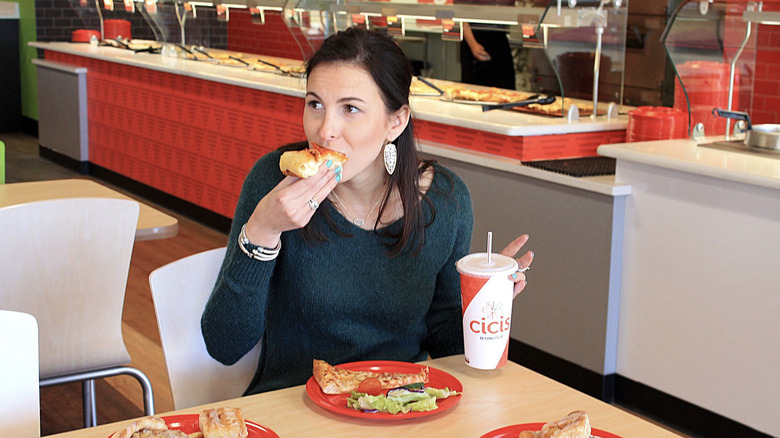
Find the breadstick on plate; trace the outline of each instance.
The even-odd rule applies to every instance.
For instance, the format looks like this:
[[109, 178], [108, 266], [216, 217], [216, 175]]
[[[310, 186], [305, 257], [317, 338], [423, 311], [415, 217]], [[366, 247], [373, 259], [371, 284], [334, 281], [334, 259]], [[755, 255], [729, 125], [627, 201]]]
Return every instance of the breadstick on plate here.
[[229, 408], [219, 407], [221, 408], [208, 409], [201, 412], [199, 416], [199, 421], [200, 429], [203, 434], [203, 438], [245, 438], [249, 435], [241, 409], [237, 408]]
[[160, 431], [169, 430], [164, 420], [158, 417], [145, 417], [135, 421], [124, 428], [114, 433], [110, 438], [131, 438], [136, 432], [148, 430], [153, 431]]

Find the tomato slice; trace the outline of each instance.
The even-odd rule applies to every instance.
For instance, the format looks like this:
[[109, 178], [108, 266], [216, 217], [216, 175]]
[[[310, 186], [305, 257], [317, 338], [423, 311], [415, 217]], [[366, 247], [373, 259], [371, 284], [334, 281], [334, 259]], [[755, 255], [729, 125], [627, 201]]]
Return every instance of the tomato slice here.
[[365, 393], [371, 395], [375, 396], [380, 395], [384, 393], [381, 383], [378, 379], [374, 378], [368, 378], [363, 380], [358, 387], [357, 392]]

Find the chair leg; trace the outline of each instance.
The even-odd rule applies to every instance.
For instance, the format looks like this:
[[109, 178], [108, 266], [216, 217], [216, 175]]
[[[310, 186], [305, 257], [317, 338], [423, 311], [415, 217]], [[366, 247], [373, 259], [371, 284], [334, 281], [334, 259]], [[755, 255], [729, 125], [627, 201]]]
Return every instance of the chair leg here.
[[140, 370], [130, 367], [119, 367], [90, 371], [69, 375], [45, 378], [40, 380], [40, 386], [44, 387], [77, 381], [82, 382], [84, 405], [84, 421], [85, 427], [91, 427], [97, 425], [96, 416], [94, 379], [103, 378], [121, 375], [128, 375], [134, 377], [142, 387], [143, 393], [144, 411], [146, 416], [150, 416], [155, 414], [153, 391], [151, 383], [147, 376]]
[[142, 388], [143, 392], [144, 408], [146, 416], [150, 416], [155, 414], [153, 391], [151, 383], [147, 376], [141, 371], [137, 369], [129, 367], [122, 368], [122, 373], [133, 377], [138, 381]]
[[95, 392], [95, 381], [91, 379], [82, 381], [83, 401], [83, 413], [84, 427], [86, 428], [93, 427], [97, 425]]

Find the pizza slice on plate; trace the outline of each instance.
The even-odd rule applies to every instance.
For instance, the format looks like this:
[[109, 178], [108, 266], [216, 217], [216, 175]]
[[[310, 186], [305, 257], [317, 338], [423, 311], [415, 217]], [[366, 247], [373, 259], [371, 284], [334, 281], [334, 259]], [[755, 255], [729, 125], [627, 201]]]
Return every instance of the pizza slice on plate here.
[[428, 367], [422, 368], [420, 372], [416, 374], [394, 373], [376, 373], [368, 371], [351, 370], [331, 365], [324, 361], [315, 359], [313, 362], [313, 375], [322, 390], [326, 394], [337, 394], [348, 393], [352, 391], [357, 391], [361, 383], [367, 379], [376, 379], [380, 382], [383, 389], [392, 389], [417, 383], [427, 383], [429, 371]]

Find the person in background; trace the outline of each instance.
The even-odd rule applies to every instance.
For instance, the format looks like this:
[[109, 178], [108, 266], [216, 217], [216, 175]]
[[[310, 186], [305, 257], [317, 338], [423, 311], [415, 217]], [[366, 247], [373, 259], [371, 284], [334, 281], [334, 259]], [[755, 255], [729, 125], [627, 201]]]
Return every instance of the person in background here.
[[[455, 262], [469, 252], [473, 224], [472, 207], [467, 187], [456, 174], [435, 162], [421, 159], [417, 154], [408, 97], [412, 74], [411, 64], [397, 44], [389, 38], [365, 29], [351, 28], [327, 39], [307, 64], [307, 82], [302, 123], [307, 141], [281, 148], [260, 158], [247, 175], [235, 212], [225, 257], [215, 286], [201, 319], [202, 333], [209, 353], [222, 363], [233, 364], [262, 340], [263, 344], [258, 369], [246, 393], [251, 394], [305, 383], [312, 374], [312, 359], [321, 359], [334, 364], [365, 360], [392, 360], [414, 362], [463, 352], [460, 284]], [[341, 167], [325, 162], [317, 174], [305, 179], [281, 175], [279, 159], [284, 150], [302, 149], [312, 142], [345, 154], [349, 160]], [[529, 238], [522, 234], [502, 252], [513, 257]], [[514, 274], [516, 294], [525, 288], [525, 273]], [[528, 251], [517, 260], [522, 268], [531, 264], [534, 255]]]
[[[471, 24], [462, 21], [463, 31], [463, 41], [460, 46], [461, 64], [461, 82], [466, 83], [514, 90], [516, 86], [515, 72], [511, 49], [506, 32], [506, 26], [489, 24]], [[456, 4], [468, 4], [514, 6], [515, 0], [456, 0]]]

